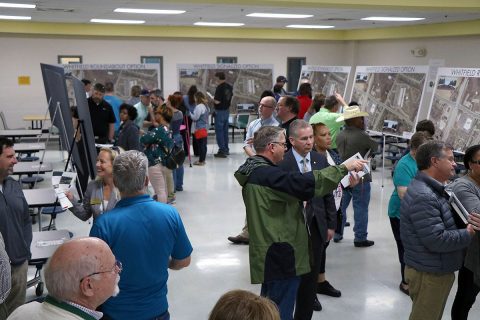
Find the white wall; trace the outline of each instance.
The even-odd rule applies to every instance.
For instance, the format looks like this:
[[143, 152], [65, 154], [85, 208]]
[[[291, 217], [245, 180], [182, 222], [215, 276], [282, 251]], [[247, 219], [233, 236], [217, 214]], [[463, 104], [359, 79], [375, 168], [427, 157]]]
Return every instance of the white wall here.
[[[176, 73], [176, 65], [180, 63], [216, 63], [216, 56], [237, 56], [240, 63], [274, 64], [274, 75], [286, 74], [286, 57], [307, 57], [307, 63], [313, 65], [428, 65], [430, 59], [444, 59], [446, 67], [480, 67], [479, 55], [480, 51], [480, 37], [472, 37], [440, 38], [405, 40], [356, 41], [337, 42], [337, 41], [304, 42], [242, 41], [204, 41], [190, 40], [175, 41], [151, 39], [75, 39], [31, 37], [0, 37], [0, 70], [3, 70], [0, 76], [0, 110], [4, 111], [11, 127], [22, 127], [26, 125], [22, 120], [22, 114], [43, 114], [46, 109], [46, 101], [39, 63], [57, 64], [57, 55], [83, 55], [83, 63], [139, 63], [141, 55], [164, 56], [164, 89], [167, 94], [176, 90], [178, 81]], [[427, 48], [427, 57], [418, 58], [411, 55], [410, 50], [417, 47]], [[31, 86], [19, 86], [17, 77], [22, 75], [31, 76]], [[430, 96], [425, 96], [423, 106], [430, 104]]]
[[[3, 70], [0, 79], [0, 109], [5, 112], [10, 127], [24, 127], [28, 125], [22, 121], [22, 115], [29, 114], [43, 114], [47, 106], [39, 63], [57, 64], [57, 55], [83, 55], [83, 63], [140, 63], [140, 56], [163, 56], [164, 62], [164, 92], [168, 94], [178, 89], [178, 81], [176, 71], [176, 65], [180, 63], [216, 63], [216, 56], [237, 56], [240, 63], [274, 64], [274, 76], [286, 74], [286, 57], [307, 57], [308, 64], [338, 65], [344, 63], [346, 43], [342, 42], [305, 43], [251, 42], [182, 41], [146, 40], [125, 39], [121, 40], [103, 39], [74, 39], [15, 37], [0, 37], [1, 48], [0, 53], [0, 70]], [[21, 75], [31, 76], [31, 86], [19, 86], [17, 77]]]

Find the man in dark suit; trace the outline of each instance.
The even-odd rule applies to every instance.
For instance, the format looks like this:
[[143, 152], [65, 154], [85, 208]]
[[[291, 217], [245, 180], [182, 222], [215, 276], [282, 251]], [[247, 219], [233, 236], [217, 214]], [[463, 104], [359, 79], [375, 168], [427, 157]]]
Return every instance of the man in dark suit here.
[[[321, 197], [316, 197], [306, 202], [304, 212], [307, 226], [310, 238], [310, 250], [312, 266], [311, 267], [311, 272], [301, 276], [301, 280], [297, 294], [295, 314], [294, 319], [311, 319], [316, 298], [316, 287], [317, 279], [321, 266], [322, 255], [325, 247], [325, 243], [332, 238], [336, 227], [336, 219], [337, 214], [333, 194], [331, 193]], [[326, 157], [316, 152], [312, 151], [314, 138], [313, 137], [313, 128], [304, 120], [294, 120], [290, 126], [290, 141], [292, 145], [292, 149], [285, 153], [283, 161], [279, 163], [278, 166], [286, 171], [294, 171], [307, 172], [313, 169], [322, 169], [329, 166]], [[318, 303], [316, 310], [321, 310], [321, 305]], [[304, 207], [304, 202], [299, 204]]]

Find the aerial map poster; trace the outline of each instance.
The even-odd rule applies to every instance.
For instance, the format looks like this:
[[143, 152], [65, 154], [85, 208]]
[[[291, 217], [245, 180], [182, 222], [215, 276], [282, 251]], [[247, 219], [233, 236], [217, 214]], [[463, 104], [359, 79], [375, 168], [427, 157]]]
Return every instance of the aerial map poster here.
[[428, 71], [428, 66], [357, 66], [356, 71], [351, 100], [358, 102], [363, 109], [370, 114], [367, 121], [368, 130], [378, 132], [382, 132], [397, 136], [409, 138], [414, 131], [421, 104]]
[[303, 82], [308, 80], [312, 87], [313, 94], [322, 93], [327, 96], [333, 95], [334, 93], [338, 93], [345, 97], [347, 85], [351, 69], [351, 66], [327, 66], [303, 65], [301, 71], [299, 85]]
[[130, 90], [133, 85], [139, 85], [145, 89], [162, 89], [160, 86], [160, 75], [159, 64], [69, 64], [67, 65], [62, 65], [64, 68], [66, 73], [71, 72], [73, 76], [79, 79], [88, 79], [94, 84], [98, 82], [104, 84], [111, 81], [114, 85], [114, 93], [123, 100], [128, 100], [130, 96]]
[[429, 114], [428, 118], [434, 122], [436, 127], [436, 135], [438, 139], [449, 143], [458, 151], [465, 151], [470, 145], [480, 144], [480, 69], [470, 68], [439, 68], [437, 75], [436, 86], [429, 110]]
[[179, 90], [186, 93], [191, 85], [196, 85], [199, 91], [206, 92], [210, 96], [214, 95], [217, 84], [215, 73], [221, 71], [225, 72], [226, 78], [226, 82], [233, 86], [233, 95], [230, 108], [231, 113], [236, 113], [240, 109], [252, 109], [248, 107], [243, 108], [242, 106], [257, 106], [261, 95], [264, 90], [271, 90], [273, 86], [273, 65], [269, 64], [179, 64], [177, 67], [179, 78]]

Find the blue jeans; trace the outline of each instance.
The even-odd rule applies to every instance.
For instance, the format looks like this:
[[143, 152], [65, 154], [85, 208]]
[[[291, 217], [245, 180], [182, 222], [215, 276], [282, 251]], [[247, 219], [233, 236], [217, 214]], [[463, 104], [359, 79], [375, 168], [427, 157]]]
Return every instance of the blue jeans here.
[[297, 276], [289, 279], [271, 281], [263, 283], [261, 287], [261, 295], [270, 299], [278, 306], [281, 320], [293, 320], [293, 315], [294, 307], [296, 299], [298, 287], [300, 283], [300, 277]]
[[370, 198], [371, 185], [370, 182], [361, 182], [353, 188], [348, 188], [344, 189], [341, 207], [343, 216], [342, 219], [342, 225], [340, 229], [340, 233], [336, 235], [337, 239], [339, 235], [343, 236], [344, 227], [347, 219], [347, 209], [353, 197], [354, 225], [354, 241], [362, 241], [367, 240], [368, 216], [368, 209]]
[[229, 116], [229, 110], [215, 110], [215, 131], [217, 144], [219, 148], [218, 152], [226, 154], [229, 152], [228, 141], [228, 136], [229, 122], [228, 124]]

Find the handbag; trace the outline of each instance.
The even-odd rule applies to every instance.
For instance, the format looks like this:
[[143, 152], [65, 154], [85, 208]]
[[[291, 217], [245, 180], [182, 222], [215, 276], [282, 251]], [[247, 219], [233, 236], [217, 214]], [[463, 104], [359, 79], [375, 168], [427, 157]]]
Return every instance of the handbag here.
[[206, 138], [208, 136], [208, 132], [206, 128], [202, 128], [195, 130], [194, 134], [195, 138], [195, 139], [200, 140], [198, 139]]
[[165, 165], [168, 169], [173, 170], [177, 169], [178, 167], [182, 166], [185, 160], [185, 152], [181, 146], [174, 144], [174, 145], [170, 151], [166, 156], [165, 161]]

